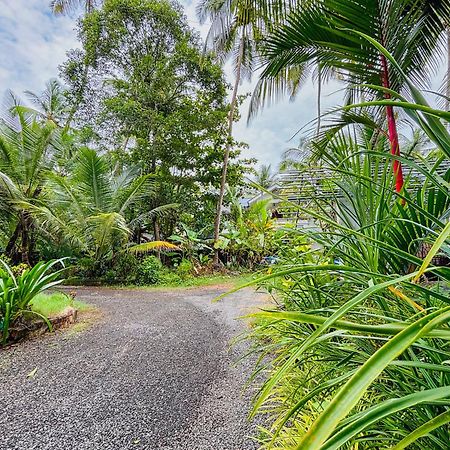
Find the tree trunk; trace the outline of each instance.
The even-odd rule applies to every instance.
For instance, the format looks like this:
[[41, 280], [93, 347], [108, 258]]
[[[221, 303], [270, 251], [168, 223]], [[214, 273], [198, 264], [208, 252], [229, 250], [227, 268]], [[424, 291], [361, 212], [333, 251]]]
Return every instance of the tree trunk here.
[[[161, 239], [160, 230], [160, 226], [156, 217], [153, 221], [154, 233], [154, 240], [156, 241], [160, 241]], [[158, 248], [157, 253], [158, 260], [159, 259], [161, 259], [161, 252]]]
[[21, 254], [21, 258], [22, 262], [30, 266], [31, 265], [30, 256], [30, 240], [31, 224], [29, 215], [27, 212], [23, 212], [21, 218], [22, 223]]
[[94, 8], [94, 0], [88, 0], [86, 1], [85, 10], [86, 14], [88, 14], [92, 12]]
[[321, 69], [319, 61], [317, 62], [318, 74], [318, 79], [317, 104], [317, 124], [316, 135], [318, 136], [320, 131], [321, 125], [321, 103], [322, 83], [322, 69]]
[[[393, 106], [386, 106], [386, 112], [388, 127], [388, 132], [391, 150], [391, 154], [395, 156], [400, 156], [400, 150], [398, 136], [397, 126]], [[395, 180], [395, 184], [396, 192], [400, 192], [402, 190], [404, 182], [401, 162], [395, 159], [393, 162], [393, 169]], [[390, 89], [390, 83], [388, 66], [387, 61], [384, 55], [381, 55], [382, 73], [382, 84], [384, 88]], [[387, 92], [383, 93], [386, 99], [391, 99], [391, 95]]]
[[[85, 88], [87, 83], [89, 67], [85, 60], [82, 78], [82, 82], [80, 96], [75, 102], [69, 112], [69, 115], [64, 126], [64, 131], [67, 132], [70, 128], [71, 124], [78, 109], [83, 99], [84, 93]], [[87, 0], [85, 4], [85, 16], [93, 12], [94, 8], [94, 0]]]
[[231, 150], [234, 115], [236, 108], [237, 100], [237, 96], [241, 78], [241, 71], [244, 54], [244, 36], [242, 35], [239, 48], [239, 55], [236, 68], [236, 75], [235, 82], [230, 105], [230, 109], [228, 119], [228, 131], [227, 142], [224, 156], [221, 179], [221, 182], [214, 226], [214, 253], [213, 264], [215, 268], [219, 265], [219, 249], [216, 248], [220, 235], [220, 229], [224, 195], [225, 191], [229, 156]]
[[13, 252], [14, 249], [16, 245], [16, 243], [22, 230], [22, 222], [19, 218], [19, 220], [13, 233], [7, 244], [5, 251], [5, 254], [15, 262], [19, 262], [15, 260], [15, 252]]
[[[446, 110], [450, 112], [450, 28], [448, 28], [447, 31], [447, 61], [446, 82], [446, 87], [445, 94], [447, 98], [446, 99]], [[450, 123], [448, 123], [449, 128], [450, 127]]]

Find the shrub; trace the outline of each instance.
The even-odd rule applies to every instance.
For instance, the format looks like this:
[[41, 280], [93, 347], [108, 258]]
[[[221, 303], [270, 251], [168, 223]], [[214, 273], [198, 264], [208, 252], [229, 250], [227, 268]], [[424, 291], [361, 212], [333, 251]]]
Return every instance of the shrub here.
[[76, 264], [73, 269], [73, 275], [82, 279], [90, 279], [94, 278], [97, 274], [96, 264], [94, 259], [90, 257], [80, 257], [76, 262]]
[[138, 271], [140, 263], [139, 259], [135, 255], [128, 253], [120, 253], [115, 259], [112, 263], [112, 267], [106, 271], [104, 277], [106, 282], [113, 284], [133, 284], [137, 282], [138, 275]]
[[163, 270], [163, 271], [160, 278], [159, 283], [163, 285], [167, 285], [171, 286], [181, 284], [183, 280], [182, 279], [177, 273], [170, 270]]
[[180, 277], [183, 280], [187, 278], [192, 272], [194, 267], [193, 263], [189, 260], [185, 259], [182, 259], [177, 268], [177, 273]]
[[136, 282], [143, 285], [148, 284], [155, 284], [159, 282], [161, 277], [162, 267], [161, 261], [157, 257], [153, 256], [146, 256], [139, 265], [137, 271], [137, 277]]
[[50, 329], [51, 325], [47, 318], [34, 311], [31, 311], [31, 303], [36, 295], [62, 282], [60, 276], [64, 268], [51, 273], [48, 272], [57, 264], [62, 264], [63, 259], [37, 263], [33, 268], [24, 270], [20, 275], [16, 276], [12, 271], [12, 267], [2, 260], [0, 260], [3, 269], [0, 275], [0, 329], [2, 333], [2, 344], [5, 345], [8, 339], [10, 326], [22, 317], [24, 313], [30, 312], [39, 316], [46, 321]]

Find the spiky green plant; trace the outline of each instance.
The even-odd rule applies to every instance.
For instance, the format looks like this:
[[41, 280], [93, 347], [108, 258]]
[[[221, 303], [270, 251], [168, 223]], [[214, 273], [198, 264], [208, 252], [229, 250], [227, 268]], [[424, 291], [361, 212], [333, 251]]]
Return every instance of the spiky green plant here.
[[[393, 448], [447, 449], [449, 440], [450, 372], [448, 368], [450, 328], [449, 270], [442, 258], [450, 257], [450, 199], [448, 194], [450, 170], [441, 163], [449, 159], [450, 137], [440, 119], [450, 120], [450, 113], [432, 109], [389, 52], [369, 37], [361, 35], [375, 46], [395, 68], [408, 86], [414, 102], [409, 102], [398, 93], [392, 92], [392, 99], [351, 105], [345, 109], [387, 104], [404, 110], [437, 148], [428, 159], [419, 161], [413, 156], [390, 156], [386, 149], [389, 140], [379, 131], [355, 126], [353, 132], [339, 132], [316, 144], [325, 164], [334, 174], [330, 181], [336, 185], [329, 199], [316, 199], [314, 208], [297, 207], [321, 224], [319, 231], [304, 232], [316, 247], [304, 260], [288, 261], [274, 273], [260, 279], [261, 284], [278, 279], [278, 294], [283, 306], [277, 310], [262, 312], [253, 316], [257, 321], [252, 334], [255, 339], [255, 350], [261, 354], [256, 374], [266, 377], [255, 399], [252, 415], [264, 413], [268, 424], [261, 434], [262, 448], [290, 448], [303, 450]], [[389, 169], [392, 159], [400, 159], [406, 169], [415, 169], [406, 180], [408, 193], [398, 193], [392, 186], [393, 175]]]
[[[59, 284], [64, 280], [60, 277], [64, 269], [63, 259], [55, 260], [47, 262], [40, 262], [33, 267], [25, 270], [18, 276], [14, 275], [11, 266], [4, 261], [0, 259], [0, 326], [3, 347], [7, 343], [10, 327], [20, 318], [26, 313], [36, 315], [45, 321], [50, 330], [52, 325], [46, 317], [36, 312], [31, 310], [31, 303], [35, 296], [44, 291]], [[62, 269], [54, 270], [56, 265], [62, 265]]]
[[[39, 223], [43, 231], [53, 238], [59, 237], [72, 243], [74, 247], [91, 254], [94, 259], [98, 260], [120, 248], [127, 241], [131, 231], [132, 221], [127, 219], [127, 213], [136, 202], [151, 195], [153, 191], [153, 184], [150, 175], [140, 175], [134, 167], [117, 174], [107, 155], [100, 156], [94, 149], [81, 148], [76, 156], [71, 172], [68, 176], [58, 175], [51, 175], [46, 186], [47, 202], [35, 203], [25, 202], [21, 204]], [[142, 215], [132, 220], [136, 222], [145, 219]], [[151, 210], [144, 215], [151, 218]]]

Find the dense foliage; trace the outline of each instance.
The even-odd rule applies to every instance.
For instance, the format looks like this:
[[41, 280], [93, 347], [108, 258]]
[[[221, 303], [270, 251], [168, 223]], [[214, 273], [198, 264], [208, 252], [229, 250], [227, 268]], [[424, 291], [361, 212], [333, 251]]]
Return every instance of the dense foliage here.
[[[0, 272], [0, 322], [4, 344], [11, 324], [30, 311], [30, 302], [37, 293], [59, 282], [57, 273], [46, 273], [56, 262], [38, 262], [68, 255], [73, 263], [70, 274], [83, 280], [130, 284], [180, 283], [218, 268], [253, 268], [271, 264], [257, 283], [274, 295], [277, 306], [254, 315], [249, 340], [259, 357], [253, 380], [258, 386], [251, 415], [262, 414], [260, 448], [288, 448], [305, 450], [393, 448], [447, 449], [450, 438], [450, 308], [449, 304], [450, 258], [450, 112], [428, 105], [430, 77], [444, 61], [444, 35], [450, 24], [449, 1], [401, 0], [200, 0], [198, 7], [200, 21], [211, 20], [204, 53], [198, 35], [189, 27], [180, 4], [167, 0], [52, 1], [52, 10], [62, 14], [78, 3], [86, 9], [77, 27], [81, 47], [70, 52], [60, 71], [65, 87], [53, 79], [42, 95], [27, 92], [27, 104], [12, 95], [0, 122], [0, 249], [10, 260]], [[251, 161], [238, 160], [243, 144], [233, 141], [233, 123], [239, 119], [240, 81], [251, 76], [257, 62], [263, 68], [251, 101], [250, 116], [281, 95], [297, 96], [310, 73], [318, 83], [318, 116], [314, 132], [302, 138], [300, 148], [288, 154], [281, 166], [304, 185], [279, 187], [269, 165], [252, 172], [260, 186], [249, 187], [244, 180]], [[346, 93], [345, 104], [321, 117], [320, 87], [330, 79], [342, 81]], [[230, 101], [221, 63], [232, 57], [235, 78]], [[450, 105], [450, 60], [443, 99]], [[404, 123], [414, 131], [402, 139], [400, 135]], [[282, 221], [278, 207], [288, 213]], [[302, 227], [300, 218], [313, 226]]]
[[[28, 102], [22, 102], [13, 93], [0, 121], [0, 195], [2, 231], [0, 245], [5, 254], [15, 263], [33, 264], [40, 260], [65, 256], [72, 257], [76, 265], [73, 275], [83, 278], [102, 278], [110, 282], [149, 282], [155, 278], [128, 274], [117, 267], [133, 258], [139, 263], [147, 251], [164, 252], [164, 264], [174, 267], [185, 255], [207, 264], [214, 219], [224, 149], [229, 142], [227, 131], [229, 108], [226, 98], [227, 88], [221, 67], [211, 57], [203, 55], [199, 38], [188, 25], [181, 6], [174, 2], [145, 0], [107, 0], [99, 10], [90, 5], [78, 28], [81, 48], [70, 51], [60, 71], [66, 86], [53, 79], [42, 94], [27, 92]], [[230, 185], [242, 185], [249, 161], [237, 159], [243, 144], [233, 141], [227, 180]], [[179, 247], [170, 247], [166, 240], [184, 234], [184, 226], [199, 230], [204, 247], [201, 255], [194, 255], [187, 240]], [[126, 256], [130, 249], [136, 256]]]

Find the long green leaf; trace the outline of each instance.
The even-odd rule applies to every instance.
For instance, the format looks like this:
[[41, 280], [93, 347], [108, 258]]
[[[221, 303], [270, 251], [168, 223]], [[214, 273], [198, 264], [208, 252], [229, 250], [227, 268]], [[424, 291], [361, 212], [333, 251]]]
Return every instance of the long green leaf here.
[[[335, 434], [321, 448], [321, 450], [336, 450], [373, 424], [384, 418], [419, 404], [428, 403], [450, 397], [450, 386], [443, 387], [416, 392], [400, 398], [396, 398], [384, 401], [380, 404], [366, 410], [358, 414], [356, 420], [349, 420], [349, 424]], [[446, 418], [449, 420], [450, 416]]]
[[[415, 430], [404, 438], [397, 444], [391, 450], [401, 450], [407, 447], [422, 437], [425, 436], [434, 430], [450, 422], [450, 410], [449, 410], [435, 417], [422, 425]], [[448, 391], [449, 387], [446, 388]]]
[[330, 403], [320, 415], [301, 440], [296, 449], [301, 450], [319, 450], [333, 432], [341, 420], [345, 418], [362, 397], [372, 382], [379, 376], [389, 363], [400, 355], [414, 343], [428, 332], [441, 325], [450, 321], [450, 307], [446, 307], [420, 319], [395, 336], [370, 357], [366, 362], [335, 396]]

